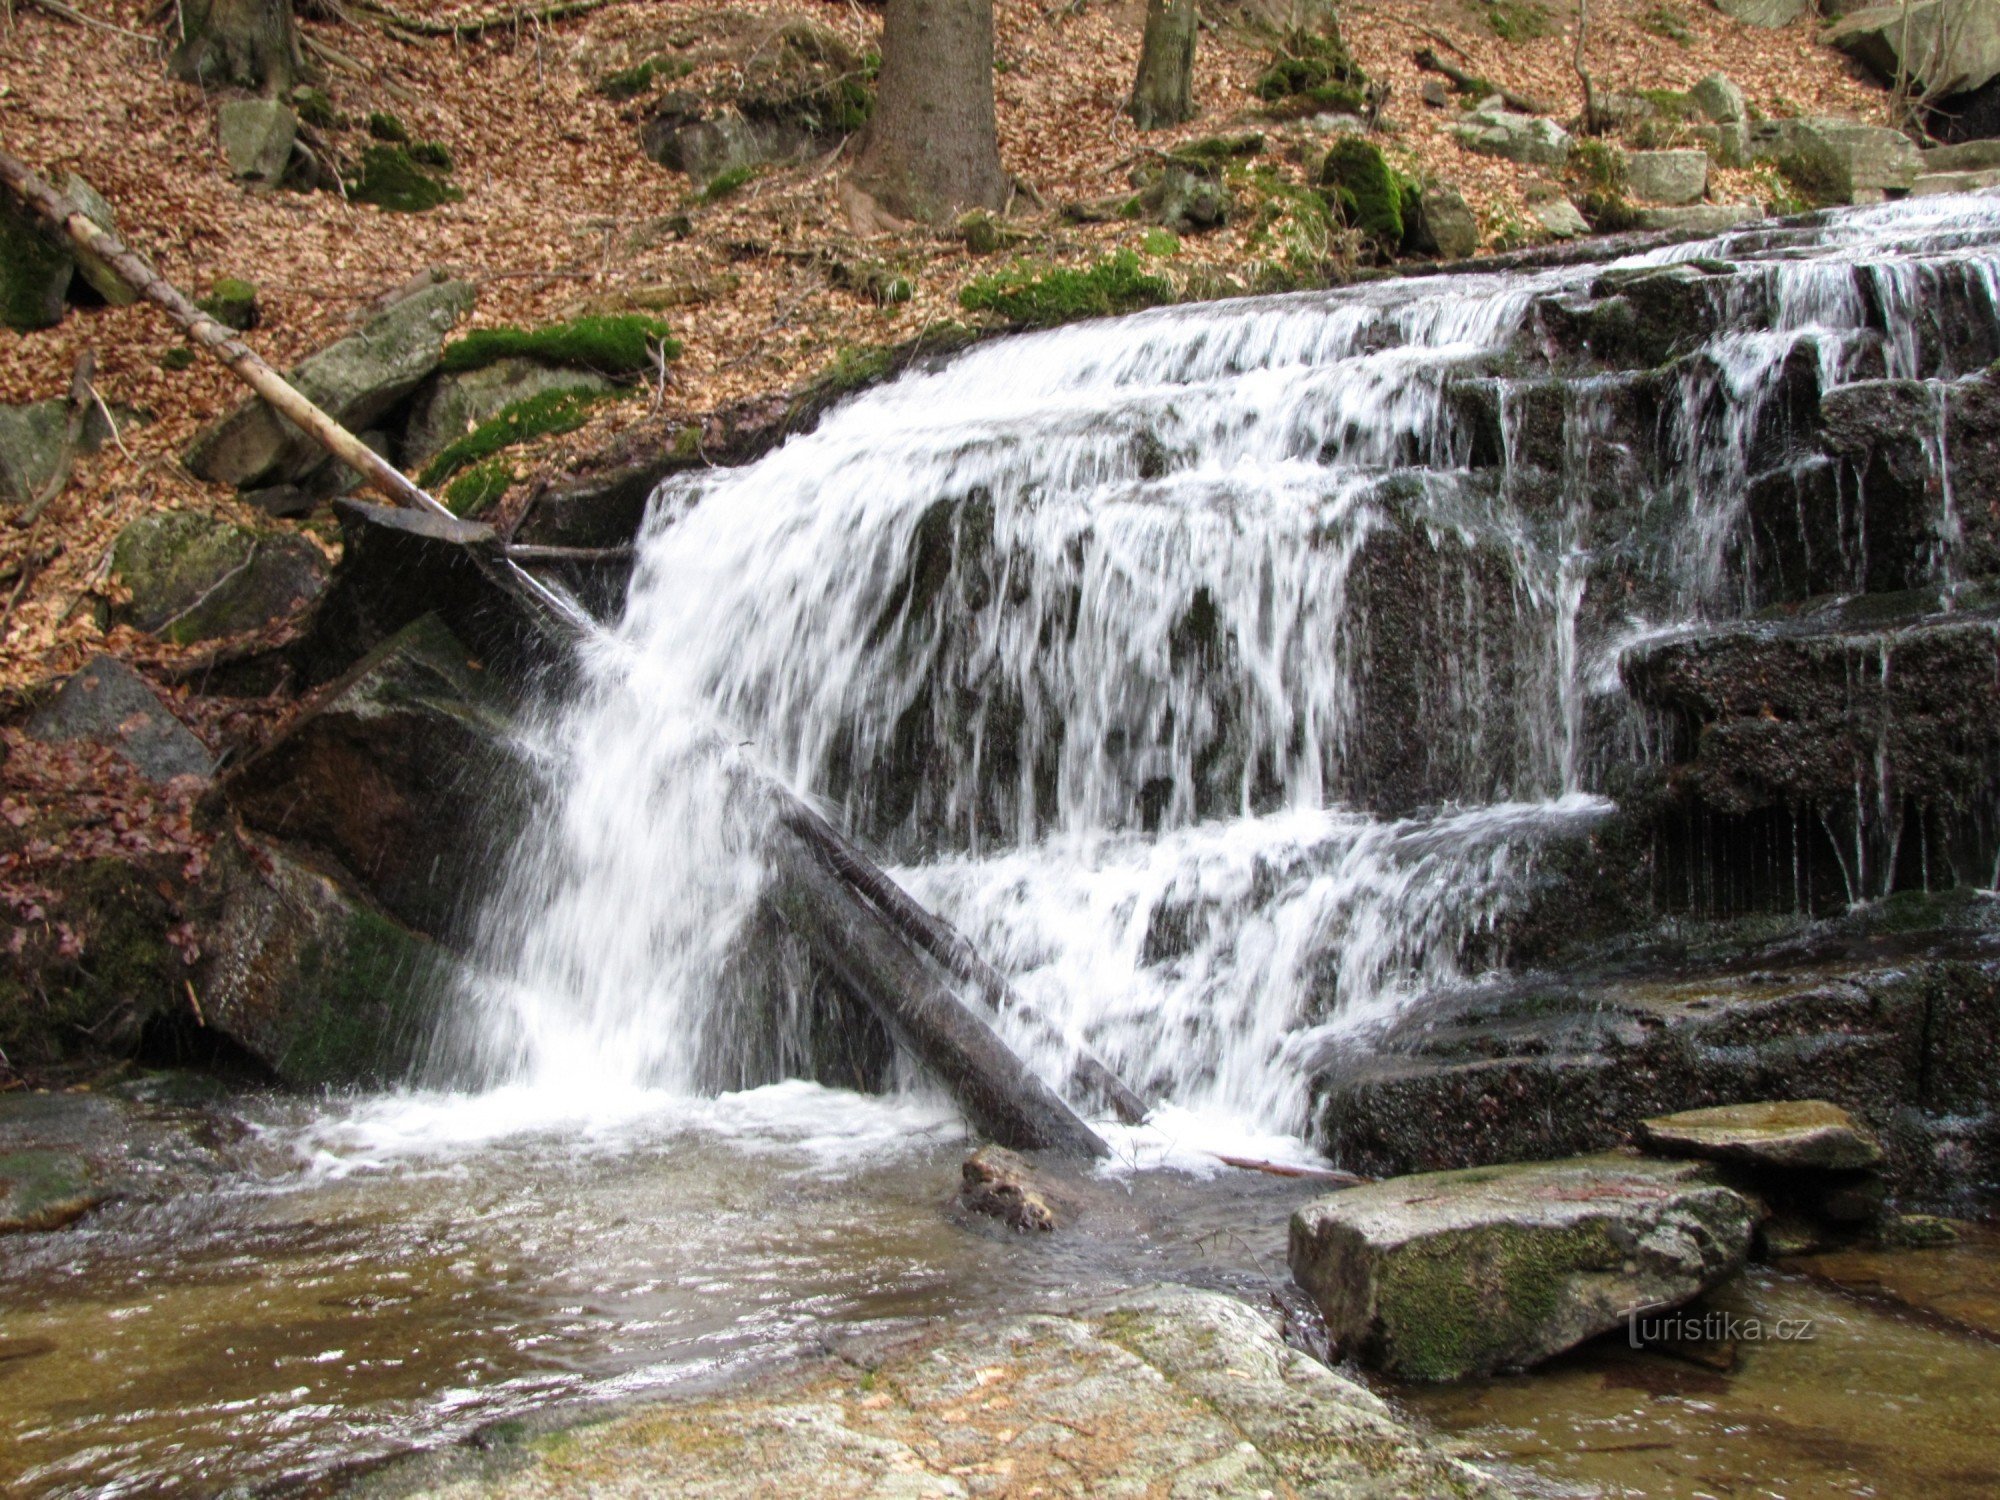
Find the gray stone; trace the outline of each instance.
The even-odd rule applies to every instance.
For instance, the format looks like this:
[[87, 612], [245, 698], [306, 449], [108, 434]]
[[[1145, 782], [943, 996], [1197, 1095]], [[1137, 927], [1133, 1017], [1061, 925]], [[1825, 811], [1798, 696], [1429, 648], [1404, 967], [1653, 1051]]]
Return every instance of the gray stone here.
[[1556, 196], [1529, 203], [1528, 212], [1552, 238], [1569, 239], [1587, 235], [1591, 227], [1579, 211], [1566, 197]]
[[1714, 137], [1710, 150], [1717, 164], [1725, 167], [1738, 168], [1749, 165], [1750, 159], [1748, 125], [1742, 121], [1714, 125]]
[[1480, 230], [1477, 218], [1460, 191], [1451, 185], [1437, 184], [1423, 188], [1417, 198], [1413, 243], [1420, 252], [1435, 255], [1447, 260], [1459, 260], [1472, 257], [1480, 242]]
[[1699, 203], [1682, 206], [1648, 206], [1634, 209], [1633, 227], [1642, 231], [1704, 234], [1716, 234], [1763, 217], [1763, 207], [1754, 203]]
[[1920, 171], [1926, 174], [2000, 169], [2000, 139], [1988, 138], [1932, 147], [1920, 152]]
[[435, 937], [455, 937], [468, 902], [476, 899], [512, 826], [505, 798], [522, 770], [512, 757], [509, 712], [488, 674], [435, 614], [422, 616], [374, 649], [224, 780], [229, 802], [246, 826], [317, 855], [347, 871], [395, 918]]
[[1919, 174], [1910, 188], [1910, 197], [1924, 197], [1978, 191], [2000, 185], [2000, 167], [1981, 170]]
[[1567, 164], [1571, 142], [1570, 135], [1554, 122], [1544, 118], [1512, 113], [1503, 109], [1489, 110], [1484, 105], [1453, 131], [1462, 146], [1476, 153], [1503, 158], [1517, 163], [1561, 169]]
[[184, 774], [205, 778], [213, 771], [213, 762], [203, 743], [183, 724], [136, 671], [114, 657], [100, 654], [67, 679], [56, 695], [33, 714], [26, 725], [29, 735], [47, 742], [85, 741], [106, 745], [132, 763], [149, 779], [162, 782]]
[[1713, 74], [1699, 81], [1689, 92], [1694, 103], [1711, 122], [1719, 124], [1743, 122], [1747, 117], [1747, 101], [1743, 90], [1724, 74]]
[[[139, 296], [100, 256], [80, 249], [75, 250], [79, 273], [107, 304], [115, 306], [133, 305]], [[113, 234], [118, 233], [115, 215], [110, 205], [89, 183], [73, 172], [65, 175], [60, 185], [62, 192], [81, 208], [86, 216], [101, 228]]]
[[1290, 1260], [1294, 1277], [1319, 1306], [1338, 1348], [1395, 1377], [1435, 1382], [1528, 1367], [1620, 1326], [1634, 1311], [1666, 1309], [1690, 1301], [1738, 1271], [1748, 1257], [1758, 1212], [1749, 1200], [1721, 1184], [1704, 1165], [1610, 1154], [1534, 1165], [1506, 1165], [1401, 1178], [1354, 1188], [1303, 1207], [1292, 1218]]
[[1987, 0], [1918, 0], [1912, 4], [1877, 5], [1846, 16], [1827, 32], [1826, 40], [1859, 60], [1885, 83], [1892, 84], [1900, 77], [1908, 77], [1934, 96], [1950, 96], [1977, 89], [2000, 76], [2000, 7]]
[[67, 292], [75, 270], [75, 259], [65, 246], [55, 241], [9, 193], [0, 198], [0, 322], [15, 330], [28, 331], [57, 325], [65, 314]]
[[612, 389], [612, 382], [589, 371], [548, 366], [526, 359], [503, 359], [469, 372], [441, 374], [416, 400], [402, 442], [400, 457], [405, 468], [420, 468], [447, 445], [514, 402], [554, 389], [601, 391]]
[[1814, 181], [1828, 202], [1880, 202], [1887, 194], [1908, 191], [1923, 164], [1919, 151], [1902, 132], [1843, 119], [1811, 117], [1787, 120], [1758, 122], [1750, 132], [1750, 148], [1756, 159], [1776, 161]]
[[725, 1388], [647, 1406], [493, 1454], [474, 1451], [405, 1462], [359, 1484], [360, 1494], [517, 1500], [587, 1488], [596, 1497], [675, 1495], [710, 1500], [757, 1500], [770, 1495], [869, 1496], [888, 1500], [999, 1495], [1248, 1497], [1269, 1496], [1482, 1500], [1511, 1493], [1494, 1478], [1437, 1450], [1359, 1382], [1286, 1345], [1269, 1313], [1217, 1292], [1156, 1285], [1094, 1303], [978, 1320], [941, 1320], [924, 1330], [847, 1337], [833, 1351]]
[[1447, 108], [1450, 103], [1450, 93], [1446, 85], [1442, 80], [1433, 78], [1424, 80], [1421, 91], [1421, 98], [1426, 107], [1437, 109]]
[[17, 508], [27, 505], [54, 476], [60, 463], [67, 422], [67, 403], [62, 400], [49, 400], [22, 406], [0, 406], [0, 505]]
[[282, 178], [288, 165], [298, 123], [290, 108], [275, 99], [228, 99], [218, 109], [218, 138], [232, 176], [240, 180], [275, 184]]
[[329, 568], [322, 553], [304, 537], [282, 532], [258, 532], [194, 511], [164, 511], [140, 517], [121, 532], [113, 546], [113, 570], [130, 591], [130, 600], [117, 608], [119, 618], [177, 644], [255, 630], [293, 615], [315, 599], [324, 588]]
[[1715, 0], [1716, 8], [1724, 14], [1747, 25], [1767, 29], [1782, 29], [1812, 10], [1811, 0]]
[[[350, 430], [366, 429], [437, 370], [445, 337], [473, 303], [473, 289], [463, 282], [439, 281], [402, 297], [368, 320], [361, 329], [308, 357], [292, 373], [292, 381], [302, 392]], [[260, 400], [253, 399], [195, 438], [184, 456], [189, 469], [202, 478], [246, 488], [298, 480], [326, 462], [320, 449]]]
[[721, 114], [711, 118], [693, 118], [673, 113], [656, 116], [641, 127], [641, 148], [648, 157], [671, 170], [683, 172], [698, 183], [705, 183], [725, 173], [768, 164], [790, 164], [806, 160], [818, 149], [818, 137], [793, 122], [749, 119], [737, 114]]
[[1699, 202], [1706, 193], [1709, 159], [1705, 150], [1648, 150], [1629, 152], [1625, 159], [1625, 182], [1631, 196], [1644, 203], [1674, 206], [1683, 206]]
[[296, 851], [245, 835], [219, 840], [211, 859], [210, 880], [221, 914], [197, 982], [207, 1026], [233, 1040], [293, 1087], [383, 1086], [403, 1078], [418, 1057], [451, 979], [453, 964], [449, 953], [394, 921], [348, 885], [339, 872], [316, 865]]
[[1663, 1156], [1705, 1158], [1754, 1167], [1785, 1170], [1850, 1171], [1880, 1166], [1885, 1156], [1878, 1140], [1845, 1110], [1822, 1099], [1728, 1105], [1685, 1111], [1642, 1121], [1636, 1135], [1642, 1148]]

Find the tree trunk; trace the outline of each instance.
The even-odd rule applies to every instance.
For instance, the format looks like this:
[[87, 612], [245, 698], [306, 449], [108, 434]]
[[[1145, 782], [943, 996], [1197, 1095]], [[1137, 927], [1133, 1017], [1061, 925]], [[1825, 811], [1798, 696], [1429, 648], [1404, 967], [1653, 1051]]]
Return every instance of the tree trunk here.
[[911, 947], [877, 908], [865, 901], [795, 832], [773, 841], [774, 881], [767, 899], [772, 910], [801, 940], [847, 994], [876, 1012], [897, 1040], [945, 1086], [977, 1130], [1002, 1145], [1021, 1150], [1052, 1149], [1084, 1157], [1106, 1156], [1106, 1145], [956, 995], [940, 970]]
[[1149, 0], [1140, 61], [1128, 110], [1141, 131], [1175, 126], [1193, 117], [1192, 75], [1197, 35], [1198, 14], [1194, 0]]
[[179, 31], [168, 38], [177, 43], [168, 64], [171, 76], [209, 88], [238, 87], [282, 97], [298, 82], [303, 70], [302, 54], [290, 0], [182, 0]]
[[999, 160], [994, 98], [992, 0], [887, 0], [877, 101], [852, 172], [852, 181], [893, 215], [936, 224], [967, 208], [1004, 206], [1008, 182]]

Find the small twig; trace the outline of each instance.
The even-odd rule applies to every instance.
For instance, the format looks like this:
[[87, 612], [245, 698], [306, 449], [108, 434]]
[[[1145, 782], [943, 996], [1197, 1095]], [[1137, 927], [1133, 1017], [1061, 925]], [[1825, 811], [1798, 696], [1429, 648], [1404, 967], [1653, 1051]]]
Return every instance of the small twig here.
[[129, 449], [123, 442], [119, 425], [95, 384], [87, 381], [86, 385], [90, 398], [104, 418], [112, 441], [128, 461], [134, 461], [134, 457]]
[[30, 4], [56, 17], [79, 25], [157, 46], [158, 38], [89, 16], [58, 0], [25, 0]]

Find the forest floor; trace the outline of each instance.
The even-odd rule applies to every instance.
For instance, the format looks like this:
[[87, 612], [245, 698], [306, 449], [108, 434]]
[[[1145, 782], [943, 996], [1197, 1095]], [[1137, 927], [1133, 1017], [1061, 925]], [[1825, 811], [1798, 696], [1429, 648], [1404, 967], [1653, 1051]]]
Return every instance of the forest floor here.
[[[1174, 241], [1133, 222], [1070, 223], [1058, 206], [1129, 191], [1133, 165], [1180, 142], [1252, 129], [1265, 135], [1263, 190], [1277, 196], [1305, 181], [1326, 140], [1310, 121], [1274, 121], [1252, 87], [1271, 59], [1272, 0], [1219, 0], [1207, 9], [1196, 62], [1197, 117], [1181, 128], [1141, 136], [1125, 113], [1144, 15], [1141, 0], [996, 4], [998, 122], [1003, 166], [1034, 191], [1016, 200], [1008, 250], [980, 257], [950, 233], [911, 228], [857, 237], [840, 194], [845, 152], [763, 173], [716, 202], [641, 151], [636, 105], [608, 100], [596, 85], [701, 25], [756, 29], [806, 17], [866, 53], [880, 36], [880, 11], [809, 0], [615, 0], [571, 20], [490, 31], [474, 42], [420, 38], [326, 4], [301, 24], [319, 85], [348, 120], [391, 111], [415, 137], [448, 147], [463, 199], [414, 216], [347, 201], [340, 193], [255, 190], [231, 179], [217, 142], [216, 99], [167, 76], [155, 0], [75, 0], [93, 25], [17, 0], [0, 13], [0, 143], [51, 181], [75, 170], [113, 204], [126, 239], [191, 296], [230, 276], [259, 287], [260, 321], [248, 341], [281, 369], [342, 335], [383, 295], [430, 266], [446, 268], [478, 290], [471, 324], [532, 326], [590, 311], [658, 311], [685, 347], [662, 377], [596, 409], [584, 428], [515, 450], [515, 507], [534, 481], [567, 472], [611, 443], [665, 446], [688, 420], [747, 397], [795, 390], [842, 361], [969, 318], [957, 301], [966, 283], [1019, 257], [1074, 266], [1129, 249], [1186, 295], [1231, 280], [1253, 287], [1280, 254], [1267, 212], [1243, 211], [1219, 230]], [[0, 753], [6, 764], [0, 888], [14, 890], [8, 870], [108, 848], [199, 856], [186, 793], [148, 790], [111, 752], [42, 745], [8, 723], [94, 654], [109, 650], [144, 669], [212, 750], [254, 743], [291, 703], [198, 698], [187, 685], [186, 659], [214, 646], [177, 647], [106, 620], [121, 595], [110, 547], [123, 526], [151, 510], [192, 509], [268, 527], [229, 489], [197, 480], [179, 460], [188, 439], [245, 397], [234, 375], [207, 358], [187, 364], [181, 333], [145, 304], [74, 309], [56, 328], [24, 335], [0, 328], [0, 404], [60, 397], [86, 350], [105, 403], [146, 413], [95, 456], [83, 456], [36, 528], [0, 523]], [[1573, 117], [1582, 107], [1564, 8], [1531, 0], [1355, 0], [1340, 12], [1350, 50], [1388, 96], [1376, 138], [1401, 172], [1458, 186], [1480, 216], [1488, 247], [1516, 242], [1537, 171], [1465, 152], [1449, 134], [1450, 112], [1425, 106], [1415, 53], [1435, 46], [1477, 74]], [[1886, 97], [1816, 39], [1811, 18], [1781, 32], [1747, 29], [1696, 0], [1604, 0], [1592, 7], [1590, 60], [1600, 89], [1683, 88], [1718, 70], [1736, 79], [1756, 110], [1886, 119]], [[835, 261], [889, 265], [912, 285], [909, 300], [884, 306], [842, 284]], [[1716, 173], [1717, 200], [1767, 197], [1777, 184], [1750, 172]], [[339, 530], [324, 512], [299, 527], [335, 557]], [[433, 19], [486, 13], [479, 1], [423, 7]], [[683, 86], [726, 92], [732, 79], [695, 73]], [[13, 904], [30, 920], [33, 885]]]

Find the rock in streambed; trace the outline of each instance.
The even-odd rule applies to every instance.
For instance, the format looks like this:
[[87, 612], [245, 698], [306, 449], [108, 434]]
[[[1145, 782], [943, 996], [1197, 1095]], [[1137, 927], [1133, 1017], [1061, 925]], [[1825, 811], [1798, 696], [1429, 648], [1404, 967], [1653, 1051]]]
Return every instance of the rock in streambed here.
[[1391, 1375], [1435, 1382], [1528, 1367], [1618, 1326], [1633, 1312], [1679, 1306], [1733, 1275], [1747, 1260], [1760, 1210], [1702, 1164], [1610, 1155], [1409, 1176], [1350, 1190], [1301, 1208], [1292, 1219], [1290, 1259], [1295, 1278], [1319, 1306], [1337, 1346]]
[[854, 1341], [749, 1387], [639, 1408], [596, 1424], [394, 1466], [360, 1483], [358, 1493], [465, 1497], [564, 1494], [726, 1497], [784, 1494], [921, 1497], [1051, 1494], [1376, 1497], [1499, 1496], [1510, 1492], [1470, 1465], [1440, 1455], [1361, 1385], [1284, 1344], [1267, 1316], [1227, 1296], [1179, 1287], [1152, 1287], [1075, 1309]]

